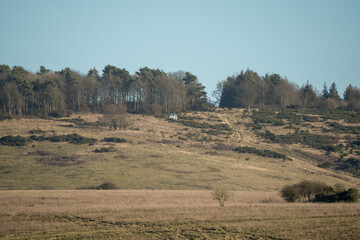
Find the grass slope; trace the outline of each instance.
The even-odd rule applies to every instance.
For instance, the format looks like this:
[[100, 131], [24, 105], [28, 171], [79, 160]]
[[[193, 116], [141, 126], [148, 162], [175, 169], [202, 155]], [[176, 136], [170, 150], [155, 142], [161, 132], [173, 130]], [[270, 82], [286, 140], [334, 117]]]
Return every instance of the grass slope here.
[[[346, 153], [348, 157], [356, 157], [357, 148], [343, 149], [342, 153], [330, 152], [299, 143], [292, 144], [278, 143], [262, 137], [261, 133], [268, 131], [278, 134], [284, 134], [307, 131], [311, 134], [325, 134], [337, 138], [339, 143], [345, 144], [359, 138], [358, 134], [349, 132], [349, 128], [345, 128], [346, 133], [330, 131], [325, 132], [321, 129], [331, 129], [318, 114], [308, 113], [305, 124], [295, 125], [297, 112], [280, 116], [283, 123], [279, 124], [279, 115], [257, 112], [250, 114], [238, 109], [236, 110], [218, 110], [214, 112], [193, 112], [181, 115], [179, 122], [170, 122], [165, 119], [139, 115], [129, 115], [132, 125], [128, 130], [114, 131], [97, 123], [102, 115], [94, 114], [82, 114], [72, 117], [73, 120], [25, 118], [0, 121], [0, 137], [10, 135], [28, 138], [32, 135], [48, 137], [74, 134], [98, 140], [94, 143], [84, 144], [74, 144], [70, 142], [31, 141], [25, 146], [12, 146], [0, 145], [0, 189], [82, 189], [97, 186], [106, 181], [114, 182], [120, 189], [146, 189], [203, 190], [225, 187], [234, 190], [262, 190], [269, 191], [278, 190], [286, 184], [298, 182], [305, 179], [322, 181], [329, 184], [342, 183], [349, 187], [360, 186], [359, 178], [346, 172], [336, 170], [331, 164]], [[260, 156], [253, 153], [266, 151], [285, 155], [291, 160]], [[348, 126], [359, 127], [359, 123], [346, 123], [342, 120], [327, 120]], [[107, 142], [103, 139], [113, 137], [125, 139], [123, 143]], [[252, 148], [252, 153], [232, 151], [237, 147], [246, 147]], [[330, 162], [330, 168], [322, 168], [317, 166], [325, 162]], [[100, 153], [94, 151], [105, 147], [109, 151]], [[338, 126], [336, 131], [342, 131]]]

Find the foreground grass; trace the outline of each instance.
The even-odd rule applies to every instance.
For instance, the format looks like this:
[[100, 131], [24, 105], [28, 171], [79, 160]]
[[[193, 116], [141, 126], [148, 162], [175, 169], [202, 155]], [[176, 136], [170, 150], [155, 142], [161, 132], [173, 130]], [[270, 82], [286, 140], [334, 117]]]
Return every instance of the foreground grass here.
[[217, 202], [213, 200], [209, 191], [112, 190], [111, 191], [91, 190], [76, 191], [72, 190], [60, 190], [42, 191], [0, 191], [0, 238], [5, 239], [154, 239], [302, 239], [360, 239], [359, 221], [360, 215], [360, 204], [326, 204], [298, 203], [294, 204], [284, 203], [275, 192], [260, 192], [240, 191], [234, 192], [224, 208], [220, 208]]

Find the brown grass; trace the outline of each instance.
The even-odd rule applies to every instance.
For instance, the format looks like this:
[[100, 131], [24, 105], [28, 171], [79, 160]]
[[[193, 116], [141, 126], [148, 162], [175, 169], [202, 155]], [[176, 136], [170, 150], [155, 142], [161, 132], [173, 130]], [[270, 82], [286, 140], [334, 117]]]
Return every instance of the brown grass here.
[[70, 190], [42, 191], [0, 191], [0, 237], [11, 239], [28, 237], [32, 239], [50, 238], [56, 236], [86, 239], [94, 234], [101, 238], [108, 237], [112, 239], [125, 238], [157, 238], [164, 239], [173, 238], [184, 239], [193, 229], [197, 229], [200, 238], [223, 239], [225, 231], [230, 238], [247, 239], [251, 236], [255, 238], [318, 239], [329, 239], [335, 236], [344, 239], [355, 239], [360, 237], [360, 229], [358, 223], [360, 215], [360, 204], [324, 204], [302, 203], [291, 204], [282, 202], [277, 192], [267, 192], [241, 191], [231, 192], [231, 196], [223, 208], [219, 207], [217, 202], [213, 199], [210, 191], [180, 191], [158, 190], [85, 190], [78, 191]]
[[[185, 141], [179, 140], [178, 136], [184, 137], [187, 133], [202, 134], [201, 130], [149, 116], [129, 115], [134, 124], [128, 130], [112, 131], [107, 127], [65, 127], [58, 121], [31, 118], [16, 120], [7, 120], [0, 122], [0, 136], [11, 135], [28, 136], [31, 129], [41, 129], [49, 135], [54, 133], [58, 135], [74, 133], [99, 140], [94, 146], [64, 143], [34, 142], [24, 147], [0, 146], [0, 189], [73, 189], [96, 186], [106, 181], [112, 181], [122, 189], [177, 189], [173, 190], [98, 190], [0, 191], [0, 239], [105, 239], [303, 239], [360, 239], [359, 221], [360, 204], [342, 204], [284, 203], [277, 193], [285, 184], [295, 183], [305, 179], [325, 182], [331, 185], [341, 182], [348, 187], [360, 186], [360, 179], [345, 173], [317, 167], [311, 156], [320, 155], [320, 151], [297, 145], [286, 145], [266, 143], [245, 127], [250, 118], [243, 118], [242, 110], [221, 110], [214, 113], [188, 113], [189, 116], [198, 116], [212, 124], [220, 120], [236, 130], [232, 135], [220, 135], [215, 138], [217, 142], [199, 142], [189, 138]], [[279, 151], [290, 156], [294, 161], [287, 161], [235, 153], [232, 149], [239, 145]], [[230, 187], [235, 190], [223, 209], [218, 203], [207, 190], [219, 187]], [[124, 137], [128, 142], [120, 144], [101, 142], [104, 137]], [[86, 121], [95, 122], [102, 115], [94, 114], [75, 114]], [[109, 146], [112, 151], [108, 153], [95, 154], [94, 149]]]

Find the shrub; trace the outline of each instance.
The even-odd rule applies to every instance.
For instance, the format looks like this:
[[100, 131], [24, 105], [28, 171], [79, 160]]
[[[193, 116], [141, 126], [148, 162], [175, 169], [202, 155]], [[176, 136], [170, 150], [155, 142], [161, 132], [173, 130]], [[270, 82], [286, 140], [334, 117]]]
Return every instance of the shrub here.
[[300, 199], [300, 190], [297, 189], [297, 186], [291, 185], [286, 185], [288, 186], [283, 187], [280, 193], [284, 200], [288, 202], [294, 202]]
[[60, 118], [65, 117], [69, 114], [65, 113], [67, 112], [63, 110], [57, 110], [53, 111], [49, 113], [48, 112], [48, 116], [56, 118]]
[[243, 147], [238, 147], [233, 150], [236, 151], [240, 153], [248, 153], [264, 157], [278, 158], [286, 160], [290, 159], [284, 154], [273, 151], [267, 150], [260, 150], [252, 147], [248, 147], [247, 146]]
[[109, 181], [105, 182], [101, 184], [97, 187], [95, 188], [98, 189], [103, 190], [118, 189], [118, 187], [112, 182], [107, 182]]
[[92, 144], [96, 142], [97, 140], [93, 138], [89, 138], [76, 134], [72, 134], [64, 136], [66, 137], [66, 141], [70, 143], [77, 144]]
[[7, 135], [9, 136], [5, 136], [1, 138], [0, 139], [0, 143], [1, 145], [14, 146], [26, 146], [28, 142], [29, 141], [25, 138], [20, 136], [15, 136]]
[[122, 143], [126, 143], [126, 139], [122, 138], [112, 137], [106, 138], [105, 136], [104, 140], [105, 142], [109, 142]]
[[359, 170], [360, 168], [360, 159], [353, 158], [349, 158], [342, 164], [341, 164], [339, 168], [340, 170], [349, 169]]
[[322, 149], [328, 152], [338, 152], [342, 150], [342, 146], [340, 145], [332, 146], [334, 145], [324, 145], [326, 146], [321, 146], [320, 149]]
[[297, 184], [289, 185], [282, 188], [281, 195], [285, 200], [289, 202], [302, 201], [306, 201], [311, 202], [309, 201], [320, 202], [342, 202], [340, 201], [349, 202], [356, 202], [359, 198], [359, 191], [353, 187], [345, 191], [343, 187], [339, 187], [339, 184], [337, 184], [333, 187], [326, 184], [325, 183], [308, 181], [303, 181]]
[[333, 191], [331, 187], [325, 184], [320, 182], [306, 181], [299, 182], [301, 183], [285, 186], [281, 191], [281, 195], [284, 199], [285, 200], [289, 202], [302, 201], [312, 201], [315, 197], [316, 193], [317, 194], [325, 193]]
[[321, 193], [323, 194], [317, 194], [314, 201], [317, 202], [357, 202], [359, 198], [359, 192], [358, 190], [354, 188], [350, 188], [350, 189], [334, 193], [327, 194]]
[[29, 134], [42, 134], [46, 132], [44, 131], [43, 131], [40, 129], [33, 129], [29, 131]]
[[224, 207], [224, 204], [230, 196], [230, 191], [226, 189], [215, 189], [212, 193], [212, 195], [214, 199], [214, 200], [218, 200], [220, 207]]
[[43, 136], [31, 135], [30, 138], [31, 140], [36, 141], [46, 141], [47, 139], [47, 138]]
[[89, 138], [76, 134], [71, 134], [67, 135], [56, 135], [47, 137], [41, 136], [31, 135], [30, 138], [31, 140], [38, 141], [42, 141], [61, 142], [67, 142], [75, 144], [92, 144], [96, 142], [97, 140], [93, 138]]
[[107, 148], [103, 147], [99, 149], [95, 149], [94, 152], [96, 153], [100, 153], [109, 152], [109, 148]]

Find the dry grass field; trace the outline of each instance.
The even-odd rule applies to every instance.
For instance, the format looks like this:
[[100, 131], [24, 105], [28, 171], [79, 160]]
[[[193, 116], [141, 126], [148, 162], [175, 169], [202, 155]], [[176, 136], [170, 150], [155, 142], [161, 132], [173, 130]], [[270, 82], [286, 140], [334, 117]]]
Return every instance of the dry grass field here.
[[[33, 141], [24, 146], [10, 146], [0, 145], [0, 239], [360, 239], [360, 203], [344, 204], [286, 203], [279, 197], [279, 191], [283, 186], [306, 180], [320, 181], [330, 185], [339, 183], [347, 187], [360, 187], [360, 179], [350, 172], [338, 170], [334, 167], [318, 167], [323, 160], [336, 162], [341, 156], [352, 157], [359, 153], [359, 149], [344, 146], [340, 152], [329, 152], [303, 144], [292, 144], [274, 143], [259, 136], [250, 126], [254, 122], [249, 114], [238, 110], [218, 110], [214, 112], [193, 112], [182, 114], [181, 121], [173, 122], [151, 116], [137, 115], [128, 115], [128, 119], [132, 124], [125, 130], [110, 130], [107, 126], [91, 125], [78, 125], [70, 121], [78, 119], [88, 123], [95, 123], [103, 117], [98, 114], [77, 114], [65, 119], [50, 119], [26, 118], [0, 121], [0, 138], [7, 135], [31, 137], [30, 129], [39, 131], [38, 136], [47, 137], [74, 134], [97, 139], [93, 144], [75, 144], [68, 142]], [[344, 129], [334, 129], [323, 121], [311, 122], [291, 128], [290, 124], [278, 126], [268, 123], [261, 124], [261, 132], [268, 130], [277, 134], [292, 134], [303, 131], [337, 138], [339, 143], [347, 144], [360, 138], [356, 131], [360, 124], [346, 123], [342, 120], [336, 120]], [[273, 151], [286, 155], [288, 159], [284, 159], [237, 152], [233, 149], [240, 146]], [[232, 190], [232, 195], [223, 208], [212, 198], [211, 189], [226, 188]], [[107, 181], [115, 184], [119, 190], [90, 190]], [[125, 143], [105, 142], [104, 138], [115, 137], [125, 139]], [[96, 149], [106, 148], [108, 152], [97, 153]], [[352, 127], [356, 133], [351, 133], [346, 127]]]
[[53, 190], [39, 190], [17, 191], [0, 191], [0, 239], [7, 239], [360, 239], [360, 203], [344, 204], [284, 203], [276, 192], [252, 191], [233, 191], [230, 198], [222, 209], [212, 197], [210, 191], [188, 190]]

